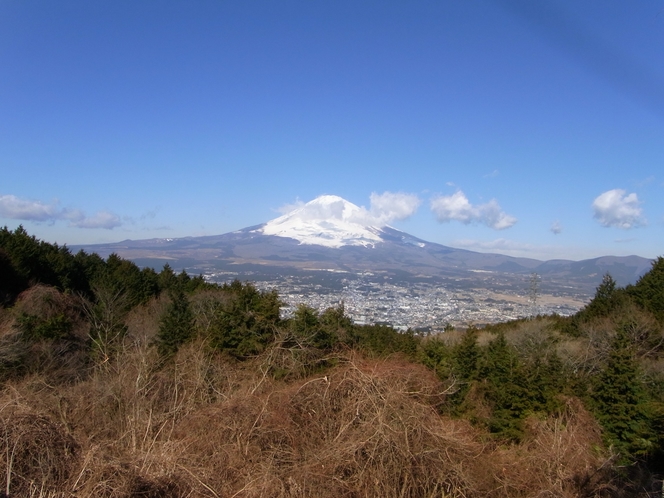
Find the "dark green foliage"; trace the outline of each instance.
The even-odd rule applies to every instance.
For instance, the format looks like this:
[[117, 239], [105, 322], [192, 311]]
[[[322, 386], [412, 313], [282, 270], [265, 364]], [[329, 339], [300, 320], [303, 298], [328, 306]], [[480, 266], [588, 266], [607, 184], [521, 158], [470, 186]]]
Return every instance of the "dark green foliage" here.
[[155, 275], [150, 275], [150, 283], [154, 286], [155, 292], [165, 292], [177, 289], [189, 293], [208, 288], [213, 288], [217, 286], [209, 284], [204, 280], [202, 276], [191, 277], [183, 269], [177, 276], [170, 265], [166, 263], [161, 272], [157, 275], [153, 270], [149, 270]]
[[626, 290], [628, 294], [634, 298], [638, 304], [653, 314], [658, 320], [660, 324], [664, 324], [664, 257], [658, 257], [653, 263], [650, 271], [641, 277], [637, 283], [633, 286], [628, 286]]
[[105, 261], [95, 253], [90, 255], [82, 251], [73, 256], [67, 247], [41, 241], [29, 235], [21, 225], [12, 232], [5, 227], [0, 230], [0, 268], [6, 276], [0, 284], [0, 304], [11, 304], [20, 292], [37, 283], [53, 286], [60, 290], [93, 298], [92, 287], [105, 288], [112, 292], [120, 291], [127, 294], [132, 305], [141, 303], [158, 294], [160, 289], [156, 273], [150, 269], [140, 270], [134, 263], [113, 254]]
[[[440, 358], [435, 368], [446, 377], [454, 380], [454, 391], [448, 395], [445, 410], [452, 415], [461, 416], [486, 426], [497, 438], [518, 441], [524, 436], [524, 421], [526, 417], [537, 414], [550, 415], [559, 409], [559, 395], [566, 390], [563, 364], [555, 352], [544, 347], [531, 358], [523, 358], [515, 348], [508, 343], [503, 332], [499, 333], [488, 345], [481, 347], [477, 343], [478, 329], [469, 328], [456, 346], [450, 348], [435, 342], [425, 346], [427, 354], [425, 364], [431, 365], [433, 357]], [[477, 412], [479, 404], [484, 407], [484, 411]]]
[[623, 326], [618, 332], [613, 342], [608, 360], [602, 372], [597, 378], [593, 396], [595, 401], [598, 418], [604, 429], [607, 442], [616, 448], [624, 459], [646, 455], [654, 449], [654, 438], [649, 426], [650, 422], [646, 413], [647, 397], [639, 378], [638, 364], [635, 358], [633, 346]]
[[560, 407], [560, 402], [559, 395], [567, 391], [567, 387], [565, 383], [566, 377], [564, 370], [564, 365], [555, 350], [549, 350], [551, 351], [543, 352], [544, 356], [538, 356], [531, 364], [524, 366], [526, 378], [527, 390], [530, 408], [534, 412], [540, 412], [549, 414], [557, 411]]
[[248, 283], [244, 284], [236, 280], [229, 285], [225, 285], [221, 288], [229, 297], [226, 304], [218, 308], [214, 317], [210, 332], [211, 343], [214, 348], [226, 351], [236, 357], [244, 357], [254, 355], [264, 350], [269, 343], [275, 339], [276, 327], [280, 321], [279, 314], [281, 303], [276, 292], [259, 292], [253, 284]]
[[455, 369], [459, 378], [467, 382], [477, 379], [479, 366], [480, 355], [481, 353], [477, 343], [478, 332], [476, 328], [471, 327], [465, 332], [461, 341], [454, 349], [453, 354]]
[[193, 337], [194, 333], [194, 319], [187, 296], [181, 291], [174, 290], [171, 294], [171, 300], [161, 319], [157, 339], [157, 345], [160, 356], [167, 358], [175, 354], [181, 345]]
[[324, 350], [330, 350], [334, 348], [339, 341], [340, 335], [345, 335], [352, 326], [351, 321], [345, 315], [343, 306], [335, 308], [329, 308], [319, 315], [316, 310], [304, 304], [300, 304], [289, 321], [290, 329], [296, 338], [306, 346]]
[[111, 293], [121, 293], [126, 295], [127, 304], [130, 308], [145, 301], [159, 293], [159, 288], [156, 281], [156, 276], [153, 270], [141, 270], [132, 262], [119, 257], [117, 254], [111, 254], [107, 259], [104, 265], [97, 267], [97, 272], [93, 278], [94, 285]]
[[492, 415], [487, 422], [490, 430], [503, 438], [519, 440], [522, 435], [522, 421], [529, 411], [530, 407], [524, 369], [515, 351], [507, 342], [503, 334], [499, 334], [497, 338], [491, 341], [484, 352], [479, 372], [486, 398], [490, 402], [492, 409]]
[[349, 346], [354, 347], [379, 356], [385, 356], [396, 353], [403, 353], [412, 358], [416, 357], [418, 345], [418, 339], [411, 330], [404, 332], [400, 332], [389, 326], [381, 325], [364, 325], [360, 326], [354, 326], [347, 343]]
[[328, 347], [331, 347], [335, 345], [337, 341], [344, 342], [351, 332], [353, 327], [353, 321], [346, 315], [343, 303], [335, 307], [331, 307], [322, 312], [319, 317], [319, 321], [322, 328], [329, 337]]
[[456, 383], [456, 390], [449, 396], [450, 412], [457, 415], [466, 411], [469, 407], [464, 406], [464, 402], [472, 386], [479, 376], [480, 363], [482, 352], [477, 344], [478, 330], [474, 327], [470, 327], [465, 332], [460, 342], [453, 348], [451, 356], [452, 374]]
[[588, 305], [579, 313], [584, 321], [588, 321], [594, 318], [607, 316], [619, 309], [625, 302], [625, 296], [623, 289], [617, 288], [615, 280], [608, 273], [603, 276], [602, 283], [596, 288], [596, 292], [594, 297]]
[[158, 275], [157, 284], [159, 289], [163, 291], [174, 289], [178, 286], [178, 279], [170, 265], [171, 264], [166, 263], [163, 267], [161, 272]]
[[47, 339], [65, 339], [70, 337], [72, 330], [72, 321], [62, 313], [49, 317], [33, 315], [22, 313], [17, 319], [18, 327], [24, 339], [30, 341], [35, 341]]
[[559, 329], [566, 334], [577, 337], [581, 334], [583, 325], [597, 319], [621, 313], [623, 309], [627, 307], [630, 301], [630, 297], [623, 288], [618, 288], [614, 279], [608, 273], [603, 276], [602, 282], [596, 289], [595, 295], [588, 305], [571, 317], [559, 320]]
[[454, 368], [451, 348], [445, 344], [442, 340], [434, 337], [422, 341], [420, 348], [419, 362], [432, 369], [438, 376], [442, 380], [446, 380], [452, 376]]
[[5, 227], [0, 230], [0, 249], [4, 254], [2, 263], [11, 279], [9, 286], [2, 284], [0, 293], [5, 294], [4, 301], [13, 302], [19, 292], [36, 283], [41, 283], [53, 286], [66, 291], [86, 292], [89, 288], [83, 267], [77, 261], [66, 247], [39, 241], [35, 236], [29, 236], [23, 227], [21, 226], [12, 232]]
[[27, 283], [24, 277], [22, 277], [14, 267], [8, 253], [4, 250], [0, 248], [0, 275], [2, 276], [0, 279], [0, 306], [6, 306], [12, 303], [15, 298], [21, 291], [27, 287]]

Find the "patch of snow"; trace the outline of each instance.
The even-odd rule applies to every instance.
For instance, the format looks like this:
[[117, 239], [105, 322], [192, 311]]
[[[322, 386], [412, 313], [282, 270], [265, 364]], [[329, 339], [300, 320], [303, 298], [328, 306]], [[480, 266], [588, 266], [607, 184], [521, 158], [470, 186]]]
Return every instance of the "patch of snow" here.
[[382, 241], [380, 228], [366, 224], [368, 217], [366, 210], [355, 205], [338, 196], [330, 195], [323, 195], [288, 213], [265, 224], [260, 230], [264, 234], [296, 239], [302, 244], [319, 245], [334, 248], [342, 247], [347, 245], [356, 246], [373, 247]]

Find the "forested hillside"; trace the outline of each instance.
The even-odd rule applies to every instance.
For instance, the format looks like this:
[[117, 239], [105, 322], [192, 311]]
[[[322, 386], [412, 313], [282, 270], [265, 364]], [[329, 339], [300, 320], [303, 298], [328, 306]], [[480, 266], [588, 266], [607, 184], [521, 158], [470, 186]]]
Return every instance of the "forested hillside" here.
[[249, 282], [218, 286], [165, 267], [158, 273], [111, 254], [107, 259], [43, 242], [26, 233], [24, 229], [0, 230], [0, 493], [10, 497], [130, 497], [333, 496], [576, 497], [661, 496], [664, 462], [664, 259], [660, 257], [636, 284], [622, 289], [606, 274], [592, 301], [574, 317], [541, 316], [480, 329], [450, 330], [441, 335], [424, 337], [383, 326], [354, 326], [341, 305], [319, 312], [302, 304], [291, 319], [281, 319], [279, 294], [259, 291]]

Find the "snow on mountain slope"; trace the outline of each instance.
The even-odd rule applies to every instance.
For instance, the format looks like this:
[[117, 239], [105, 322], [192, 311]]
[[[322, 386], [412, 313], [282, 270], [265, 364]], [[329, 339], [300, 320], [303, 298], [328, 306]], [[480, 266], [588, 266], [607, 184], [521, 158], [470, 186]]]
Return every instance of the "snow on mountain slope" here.
[[376, 219], [365, 209], [355, 205], [338, 196], [330, 195], [323, 195], [284, 215], [268, 222], [256, 231], [266, 234], [296, 239], [302, 244], [319, 245], [333, 248], [337, 248], [348, 245], [373, 247], [378, 243], [382, 242], [381, 229], [370, 224]]

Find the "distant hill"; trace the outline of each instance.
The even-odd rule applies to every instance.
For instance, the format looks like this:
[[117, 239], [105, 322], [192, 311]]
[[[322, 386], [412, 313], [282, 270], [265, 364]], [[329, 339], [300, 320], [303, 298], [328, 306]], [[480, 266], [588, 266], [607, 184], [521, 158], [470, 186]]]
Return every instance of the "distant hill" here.
[[337, 196], [322, 196], [283, 216], [263, 224], [220, 235], [166, 239], [126, 240], [119, 243], [77, 246], [71, 248], [96, 252], [103, 256], [115, 253], [140, 265], [159, 268], [168, 261], [172, 268], [198, 272], [230, 271], [262, 278], [272, 274], [316, 270], [349, 272], [383, 272], [391, 278], [429, 279], [433, 281], [452, 281], [459, 285], [481, 288], [517, 282], [522, 288], [525, 275], [535, 272], [542, 276], [542, 291], [591, 294], [605, 273], [609, 272], [620, 286], [633, 283], [651, 267], [651, 260], [636, 256], [619, 257], [609, 256], [579, 261], [563, 260], [545, 261], [458, 249], [426, 241], [390, 227], [371, 225], [370, 215], [361, 208]]

